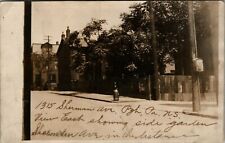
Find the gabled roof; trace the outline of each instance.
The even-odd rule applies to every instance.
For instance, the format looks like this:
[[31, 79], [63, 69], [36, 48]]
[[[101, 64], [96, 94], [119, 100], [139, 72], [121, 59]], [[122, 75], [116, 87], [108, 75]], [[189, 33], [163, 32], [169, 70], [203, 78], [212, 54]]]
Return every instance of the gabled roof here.
[[62, 50], [62, 49], [64, 46], [63, 45], [65, 41], [65, 40], [62, 39], [59, 45], [59, 47], [56, 53], [57, 57], [58, 55]]
[[[87, 47], [88, 45], [87, 43], [83, 38], [80, 30], [78, 37], [79, 39], [80, 37], [80, 43], [79, 44], [83, 47]], [[68, 42], [68, 40], [69, 38], [64, 39], [66, 40], [62, 39], [61, 41], [58, 49], [57, 54], [58, 55], [64, 46], [63, 47], [64, 43]]]

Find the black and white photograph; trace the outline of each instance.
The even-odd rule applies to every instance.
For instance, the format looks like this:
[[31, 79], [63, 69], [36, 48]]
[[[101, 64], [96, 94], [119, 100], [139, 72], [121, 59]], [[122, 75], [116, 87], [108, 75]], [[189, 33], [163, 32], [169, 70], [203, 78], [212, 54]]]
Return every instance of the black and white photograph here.
[[224, 48], [220, 37], [224, 43], [224, 36], [220, 34], [221, 22], [220, 10], [224, 3], [217, 1], [24, 1], [24, 39], [23, 68], [24, 72], [22, 96], [23, 100], [22, 132], [23, 140], [36, 141], [85, 141], [140, 142], [173, 143], [177, 142], [200, 143], [222, 143], [223, 139], [224, 94], [223, 90], [224, 86], [223, 79], [224, 65], [223, 60]]

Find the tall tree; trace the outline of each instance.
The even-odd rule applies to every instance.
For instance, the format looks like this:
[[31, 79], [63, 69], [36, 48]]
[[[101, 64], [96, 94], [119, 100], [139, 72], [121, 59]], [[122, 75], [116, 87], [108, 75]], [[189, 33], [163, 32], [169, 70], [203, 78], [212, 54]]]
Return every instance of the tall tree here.
[[[72, 50], [74, 62], [73, 63], [73, 69], [80, 73], [85, 74], [90, 78], [93, 80], [95, 80], [101, 77], [103, 73], [102, 69], [102, 62], [107, 52], [106, 41], [106, 31], [103, 30], [103, 24], [106, 24], [106, 20], [104, 20], [92, 19], [90, 23], [88, 23], [81, 33], [77, 32], [70, 36], [72, 43], [70, 43]], [[84, 48], [83, 43], [87, 44]], [[87, 71], [92, 71], [92, 73], [91, 73]]]
[[[160, 1], [154, 1], [152, 8], [154, 15], [155, 19], [156, 33], [158, 43], [157, 44], [157, 52], [159, 56], [160, 72], [163, 73], [165, 68], [165, 64], [171, 62], [171, 61], [176, 53], [181, 50], [185, 47], [185, 43], [186, 35], [183, 33], [187, 33], [187, 3], [180, 1], [172, 1], [168, 2]], [[148, 2], [139, 3], [135, 4], [130, 7], [131, 10], [130, 13], [124, 13], [120, 15], [123, 21], [122, 27], [125, 31], [133, 33], [137, 36], [141, 33], [145, 40], [136, 41], [137, 46], [141, 45], [145, 48], [140, 48], [137, 50], [143, 49], [152, 53], [152, 46], [150, 33], [152, 32], [150, 28], [150, 24], [151, 20], [149, 11], [150, 7]], [[149, 63], [153, 63], [153, 57], [148, 61], [144, 60]], [[150, 42], [148, 39], [150, 36]], [[171, 55], [172, 56], [168, 56], [168, 54]]]

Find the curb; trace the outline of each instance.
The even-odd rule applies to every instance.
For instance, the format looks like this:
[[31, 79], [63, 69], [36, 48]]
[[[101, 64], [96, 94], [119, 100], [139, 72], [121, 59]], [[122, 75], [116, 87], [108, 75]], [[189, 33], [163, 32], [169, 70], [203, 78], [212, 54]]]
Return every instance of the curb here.
[[187, 115], [198, 116], [207, 118], [218, 119], [218, 116], [214, 115], [210, 115], [202, 114], [197, 112], [193, 112], [183, 111], [182, 113]]

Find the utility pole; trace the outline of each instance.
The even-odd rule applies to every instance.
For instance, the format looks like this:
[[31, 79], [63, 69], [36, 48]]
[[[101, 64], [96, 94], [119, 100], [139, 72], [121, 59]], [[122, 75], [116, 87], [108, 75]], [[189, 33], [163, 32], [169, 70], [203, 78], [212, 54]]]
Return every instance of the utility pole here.
[[151, 34], [152, 40], [151, 38], [152, 42], [153, 53], [154, 63], [154, 83], [153, 92], [154, 90], [153, 94], [155, 94], [156, 98], [156, 100], [160, 100], [161, 99], [159, 91], [159, 80], [158, 65], [158, 59], [157, 44], [156, 37], [155, 22], [153, 10], [153, 6], [152, 1], [149, 1], [149, 9], [150, 13], [151, 27]]
[[193, 3], [192, 1], [188, 1], [188, 9], [189, 19], [188, 17], [189, 32], [190, 42], [192, 66], [192, 95], [193, 111], [195, 112], [199, 112], [200, 110], [200, 89], [199, 76], [199, 72], [198, 72], [195, 70], [196, 68], [194, 64], [194, 60], [197, 59], [197, 45], [196, 36], [195, 21], [193, 9]]
[[48, 38], [43, 40], [47, 40], [48, 44], [50, 41], [50, 37], [52, 36], [48, 35], [46, 37]]

